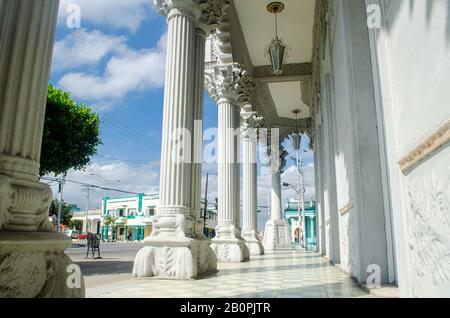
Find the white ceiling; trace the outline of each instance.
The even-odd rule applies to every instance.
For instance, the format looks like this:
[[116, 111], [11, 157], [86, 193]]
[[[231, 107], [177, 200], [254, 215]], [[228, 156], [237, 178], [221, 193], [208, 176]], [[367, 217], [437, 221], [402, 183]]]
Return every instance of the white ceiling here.
[[[291, 49], [286, 62], [288, 64], [301, 63], [310, 63], [312, 58], [313, 42], [314, 14], [316, 0], [280, 0], [285, 4], [285, 9], [278, 17], [278, 33], [280, 38], [282, 38]], [[270, 13], [266, 10], [267, 5], [274, 0], [234, 0], [235, 6], [244, 37], [248, 52], [253, 66], [264, 66], [270, 64], [269, 60], [264, 56], [264, 52], [271, 39], [275, 37], [274, 15]], [[295, 115], [291, 111], [295, 109], [300, 109], [301, 113], [298, 118], [301, 119], [311, 117], [310, 110], [308, 106], [302, 101], [301, 81], [292, 81], [290, 82], [276, 82], [268, 83], [271, 94], [279, 117], [295, 119]], [[266, 108], [267, 105], [260, 105]]]
[[295, 114], [291, 113], [295, 109], [300, 109], [301, 113], [298, 115], [298, 119], [309, 118], [310, 116], [310, 112], [309, 107], [302, 102], [301, 89], [301, 82], [300, 81], [296, 82], [285, 82], [269, 83], [269, 88], [273, 99], [276, 106], [277, 112], [279, 117], [288, 118], [295, 118]]
[[[278, 34], [292, 49], [286, 63], [302, 63], [311, 61], [313, 45], [313, 31], [315, 0], [281, 0], [285, 5], [285, 10], [278, 15]], [[234, 0], [235, 5], [253, 66], [269, 65], [269, 61], [264, 56], [264, 51], [266, 47], [275, 34], [274, 14], [269, 13], [265, 8], [272, 0]]]

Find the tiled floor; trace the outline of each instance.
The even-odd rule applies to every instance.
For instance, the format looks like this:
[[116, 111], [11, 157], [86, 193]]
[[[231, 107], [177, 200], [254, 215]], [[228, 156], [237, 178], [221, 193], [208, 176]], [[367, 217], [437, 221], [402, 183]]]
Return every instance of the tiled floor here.
[[111, 283], [103, 284], [99, 286], [87, 288], [87, 297], [148, 297], [153, 298], [160, 297], [175, 298], [180, 297], [193, 298], [216, 297], [257, 298], [303, 298], [342, 297], [371, 297], [344, 273], [337, 268], [331, 265], [323, 258], [313, 253], [293, 250], [275, 252], [253, 258], [250, 262], [235, 264], [226, 264], [220, 263], [218, 267], [218, 273], [202, 279], [189, 281], [183, 281], [148, 279], [128, 279], [115, 282], [111, 277]]

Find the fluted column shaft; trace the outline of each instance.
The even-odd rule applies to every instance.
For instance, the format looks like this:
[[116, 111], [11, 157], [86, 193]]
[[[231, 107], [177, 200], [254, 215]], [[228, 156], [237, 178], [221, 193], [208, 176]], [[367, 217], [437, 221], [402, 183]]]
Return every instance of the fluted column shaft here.
[[251, 131], [244, 133], [243, 140], [243, 234], [245, 239], [246, 233], [251, 233], [256, 230], [257, 224], [257, 172], [256, 153], [257, 149], [256, 140], [256, 136], [252, 136]]
[[211, 246], [217, 257], [218, 261], [225, 262], [241, 262], [249, 259], [249, 251], [241, 237], [240, 224], [240, 157], [240, 115], [239, 90], [249, 76], [247, 72], [239, 65], [235, 63], [221, 64], [207, 69], [206, 75], [208, 90], [213, 99], [218, 103], [218, 145], [217, 149], [218, 159], [218, 224], [216, 228], [216, 235], [212, 241]]
[[235, 106], [233, 101], [227, 98], [221, 98], [218, 102], [218, 107], [219, 111], [218, 118], [218, 129], [219, 133], [218, 138], [218, 214], [218, 225], [231, 225], [237, 229], [238, 225], [238, 208], [239, 194], [236, 190], [236, 185], [239, 189], [239, 181], [237, 157], [237, 139], [235, 135], [236, 128], [240, 125], [237, 119]]
[[193, 141], [192, 185], [191, 192], [192, 216], [195, 220], [196, 229], [195, 233], [197, 237], [204, 238], [203, 227], [204, 221], [202, 217], [201, 191], [202, 171], [202, 156], [203, 134], [203, 129], [204, 95], [205, 67], [205, 52], [206, 32], [197, 27], [195, 35], [195, 62], [194, 66], [195, 70], [194, 79], [194, 128], [192, 137]]
[[234, 200], [235, 206], [235, 222], [237, 233], [240, 237], [241, 233], [241, 214], [240, 185], [240, 178], [241, 174], [240, 167], [241, 169], [240, 158], [241, 137], [240, 134], [240, 106], [236, 105], [234, 108], [234, 137], [235, 154], [234, 163], [234, 170], [235, 176], [233, 182], [234, 182], [233, 187], [234, 185], [235, 196]]
[[50, 68], [59, 0], [33, 1], [4, 1], [0, 2], [0, 41], [1, 46], [0, 57], [0, 173], [13, 173], [18, 176], [35, 181], [38, 176], [47, 90]]
[[272, 178], [271, 199], [271, 220], [280, 220], [282, 219], [281, 194], [281, 177], [279, 172], [272, 174]]
[[[168, 13], [167, 20], [168, 24], [166, 69], [162, 142], [160, 190], [160, 205], [158, 209], [158, 219], [156, 229], [151, 236], [174, 236], [181, 231], [187, 236], [193, 236], [193, 222], [191, 218], [192, 202], [192, 194], [190, 190], [192, 186], [192, 142], [191, 135], [193, 130], [195, 109], [194, 101], [196, 73], [194, 72], [196, 47], [195, 43], [196, 33], [196, 22], [197, 18], [194, 13], [184, 8], [174, 8]], [[171, 218], [176, 217], [180, 222], [175, 223], [163, 218]]]
[[63, 234], [54, 232], [48, 218], [49, 207], [53, 196], [50, 188], [38, 180], [46, 101], [59, 0], [43, 0], [39, 1], [19, 0], [0, 0], [0, 248], [1, 262], [0, 298], [57, 297], [84, 297], [84, 284], [82, 274], [78, 275], [74, 287], [69, 284], [67, 267], [73, 262], [63, 253], [71, 244], [71, 240]]

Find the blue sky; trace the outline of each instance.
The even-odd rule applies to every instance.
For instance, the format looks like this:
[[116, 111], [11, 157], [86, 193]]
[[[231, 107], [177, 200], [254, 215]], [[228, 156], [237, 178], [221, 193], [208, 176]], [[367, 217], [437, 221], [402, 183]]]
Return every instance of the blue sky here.
[[[150, 0], [62, 0], [59, 14], [50, 82], [55, 86], [70, 92], [75, 100], [89, 104], [102, 118], [101, 133], [103, 144], [99, 148], [98, 155], [92, 158], [92, 164], [84, 171], [70, 171], [67, 179], [136, 192], [157, 193], [159, 185], [159, 168], [164, 90], [164, 76], [166, 36], [167, 25], [164, 17], [157, 15]], [[85, 208], [85, 194], [78, 185], [68, 182], [65, 188], [65, 201], [78, 204], [81, 208]], [[205, 93], [204, 128], [217, 127], [217, 108]], [[259, 181], [260, 205], [268, 205], [270, 182], [270, 176], [260, 176]], [[68, 28], [67, 21], [73, 11], [68, 10], [71, 4], [77, 4], [81, 9], [81, 28]], [[313, 193], [312, 153], [308, 153], [305, 157], [308, 189], [308, 193]], [[212, 175], [210, 179], [209, 200], [213, 200], [217, 193], [217, 176]], [[99, 206], [101, 197], [105, 195], [105, 191], [95, 191], [91, 196], [91, 207]], [[284, 200], [293, 195], [292, 190], [284, 190]], [[215, 174], [216, 170], [214, 165], [209, 165], [206, 170]], [[260, 217], [260, 227], [267, 216], [266, 210]], [[286, 175], [290, 181], [294, 167], [290, 167]], [[112, 191], [109, 196], [121, 196]]]

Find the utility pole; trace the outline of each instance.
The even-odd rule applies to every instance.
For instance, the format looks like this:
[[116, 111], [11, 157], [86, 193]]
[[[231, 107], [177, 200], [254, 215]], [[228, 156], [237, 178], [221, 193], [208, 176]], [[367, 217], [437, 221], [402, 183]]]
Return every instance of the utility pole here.
[[298, 242], [300, 247], [301, 241], [301, 221], [302, 219], [300, 202], [301, 200], [301, 193], [300, 195], [301, 189], [301, 180], [299, 168], [300, 168], [299, 163], [299, 152], [300, 151], [296, 150], [296, 157], [297, 177], [297, 202], [298, 222]]
[[63, 196], [63, 188], [65, 183], [66, 175], [67, 177], [67, 172], [65, 172], [59, 181], [59, 196], [58, 201], [59, 199], [58, 205], [57, 224], [57, 232], [61, 232], [61, 216], [62, 212]]
[[87, 193], [86, 200], [86, 204], [85, 221], [83, 227], [83, 232], [87, 233], [88, 227], [88, 213], [89, 209], [90, 191], [92, 190], [92, 186], [90, 185], [85, 185], [85, 190]]
[[303, 246], [305, 249], [306, 247], [306, 231], [305, 208], [304, 204], [305, 194], [304, 181], [303, 160], [300, 154], [299, 158], [299, 162], [300, 161], [298, 166], [300, 178], [300, 183], [301, 201], [302, 221], [301, 225], [302, 225]]
[[206, 228], [207, 216], [207, 211], [208, 201], [207, 197], [208, 193], [208, 187], [209, 173], [207, 173], [206, 177], [205, 194], [204, 214], [204, 223], [203, 232], [205, 233]]

